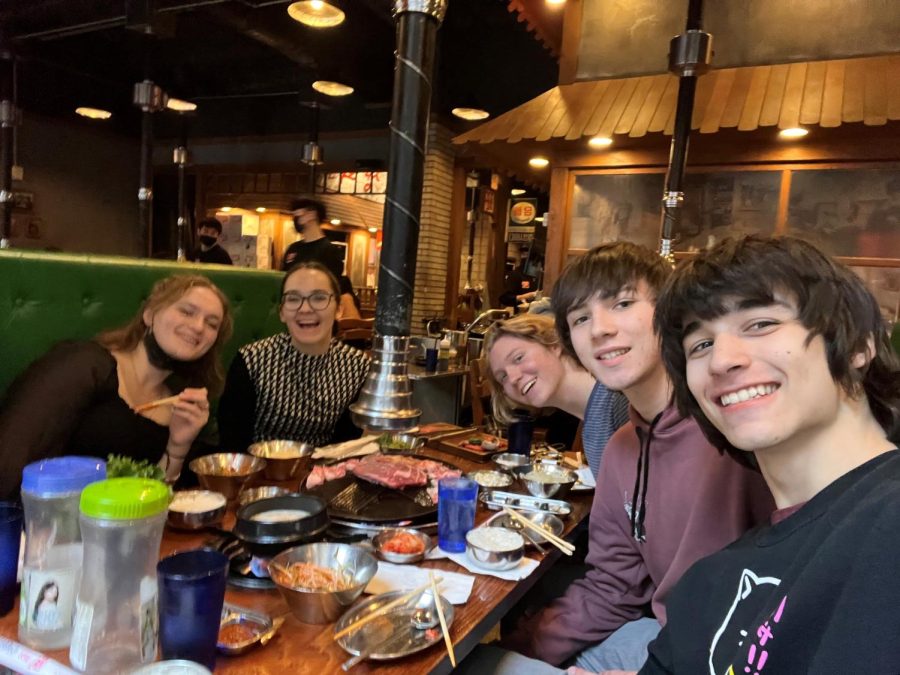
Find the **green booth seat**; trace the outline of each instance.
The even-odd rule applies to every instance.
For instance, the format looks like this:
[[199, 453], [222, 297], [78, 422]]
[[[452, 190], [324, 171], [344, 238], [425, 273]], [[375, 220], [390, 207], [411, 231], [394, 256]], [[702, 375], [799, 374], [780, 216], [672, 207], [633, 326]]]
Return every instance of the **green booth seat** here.
[[4, 391], [19, 373], [58, 341], [68, 339], [89, 339], [102, 331], [125, 323], [135, 314], [158, 279], [176, 273], [201, 274], [213, 281], [230, 299], [234, 315], [234, 333], [223, 353], [223, 366], [226, 370], [238, 347], [284, 330], [277, 314], [282, 273], [216, 265], [183, 264], [174, 262], [106, 256], [64, 254], [9, 250], [0, 252], [0, 392]]

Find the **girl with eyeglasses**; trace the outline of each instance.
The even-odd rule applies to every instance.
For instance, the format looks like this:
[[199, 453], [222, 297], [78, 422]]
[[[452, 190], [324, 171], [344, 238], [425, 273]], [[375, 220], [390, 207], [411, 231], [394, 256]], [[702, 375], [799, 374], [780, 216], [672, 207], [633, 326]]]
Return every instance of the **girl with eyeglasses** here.
[[302, 262], [291, 268], [284, 277], [281, 290], [280, 317], [288, 331], [242, 346], [231, 365], [217, 414], [222, 450], [242, 452], [253, 443], [268, 440], [293, 440], [320, 446], [358, 437], [362, 432], [352, 424], [348, 407], [357, 398], [368, 371], [370, 359], [362, 352], [333, 338], [336, 321], [341, 317], [339, 282], [326, 267], [316, 262]]

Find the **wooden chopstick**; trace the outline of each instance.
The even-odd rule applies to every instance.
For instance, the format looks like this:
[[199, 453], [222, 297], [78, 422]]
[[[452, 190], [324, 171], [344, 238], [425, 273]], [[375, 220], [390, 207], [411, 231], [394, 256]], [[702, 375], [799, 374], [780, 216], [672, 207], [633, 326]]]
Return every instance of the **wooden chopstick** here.
[[180, 399], [180, 394], [138, 405], [134, 409], [135, 413], [139, 413], [147, 411], [163, 405], [170, 405], [175, 403]]
[[540, 527], [510, 508], [504, 506], [502, 510], [526, 527], [538, 533], [546, 540], [558, 548], [565, 554], [571, 556], [576, 548], [573, 545], [554, 534]]
[[442, 631], [448, 654], [453, 668], [457, 666], [453, 645], [450, 636], [449, 631], [443, 611], [441, 599], [433, 571], [429, 570], [429, 578]]
[[376, 610], [366, 615], [333, 635], [333, 639], [336, 640], [366, 624], [376, 618], [382, 616], [395, 608], [408, 602], [415, 596], [420, 594], [430, 587], [430, 583], [426, 583]]

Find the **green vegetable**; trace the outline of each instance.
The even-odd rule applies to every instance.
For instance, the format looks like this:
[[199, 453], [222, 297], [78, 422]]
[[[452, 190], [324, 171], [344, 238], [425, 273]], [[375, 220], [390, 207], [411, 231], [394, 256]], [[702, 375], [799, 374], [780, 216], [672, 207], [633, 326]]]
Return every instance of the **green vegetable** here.
[[146, 460], [137, 460], [124, 456], [110, 454], [107, 459], [107, 478], [126, 477], [137, 477], [154, 479], [165, 482], [165, 473], [161, 467]]

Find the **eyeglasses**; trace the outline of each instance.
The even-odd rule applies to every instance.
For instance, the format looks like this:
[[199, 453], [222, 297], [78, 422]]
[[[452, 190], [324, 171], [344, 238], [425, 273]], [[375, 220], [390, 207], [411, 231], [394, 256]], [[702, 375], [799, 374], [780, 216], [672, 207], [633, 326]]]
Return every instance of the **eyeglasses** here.
[[335, 295], [323, 292], [315, 292], [307, 296], [291, 292], [282, 295], [282, 306], [288, 311], [299, 311], [302, 307], [304, 302], [308, 302], [310, 309], [316, 311], [320, 311], [326, 309], [330, 304]]

